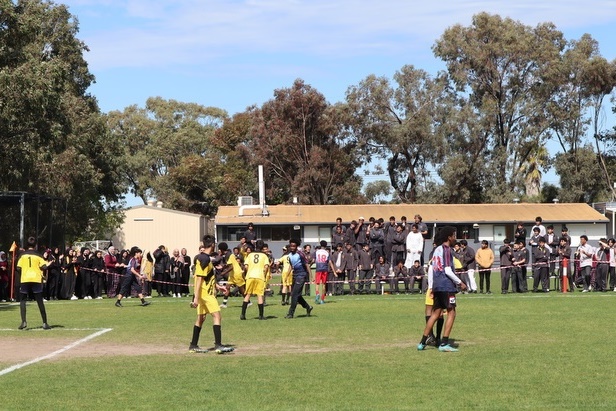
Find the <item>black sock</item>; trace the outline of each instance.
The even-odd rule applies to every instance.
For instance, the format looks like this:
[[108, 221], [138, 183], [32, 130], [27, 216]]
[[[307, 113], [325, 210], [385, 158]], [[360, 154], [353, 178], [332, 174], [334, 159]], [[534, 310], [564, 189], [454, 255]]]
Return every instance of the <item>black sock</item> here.
[[248, 306], [249, 303], [247, 302], [243, 302], [242, 307], [242, 316], [245, 316], [246, 312], [246, 310]]
[[445, 318], [441, 317], [437, 320], [436, 331], [437, 331], [436, 336], [437, 339], [440, 339], [444, 323], [444, 319]]
[[262, 317], [264, 312], [264, 304], [258, 304], [259, 314], [260, 317]]
[[201, 328], [196, 325], [194, 325], [193, 330], [193, 334], [191, 344], [193, 346], [197, 346], [198, 344]]
[[441, 341], [441, 346], [448, 345], [449, 343], [449, 337], [443, 337]]
[[215, 339], [215, 345], [217, 346], [222, 345], [221, 340], [221, 325], [213, 325], [213, 331]]
[[288, 293], [281, 293], [282, 295], [282, 302], [284, 303], [286, 299], [286, 294]]
[[141, 298], [141, 302], [144, 303], [145, 303], [145, 299], [143, 298]]
[[420, 343], [425, 345], [427, 340], [428, 336], [423, 335]]
[[[42, 319], [43, 323], [47, 323], [47, 319], [46, 310], [44, 304], [43, 297], [41, 293], [35, 294], [35, 296]], [[25, 319], [25, 314], [24, 317]]]
[[224, 297], [223, 300], [223, 304], [225, 304], [226, 305], [228, 301], [228, 297]]
[[26, 322], [26, 305], [27, 295], [23, 294], [21, 295], [20, 306], [20, 313], [22, 321], [22, 322]]

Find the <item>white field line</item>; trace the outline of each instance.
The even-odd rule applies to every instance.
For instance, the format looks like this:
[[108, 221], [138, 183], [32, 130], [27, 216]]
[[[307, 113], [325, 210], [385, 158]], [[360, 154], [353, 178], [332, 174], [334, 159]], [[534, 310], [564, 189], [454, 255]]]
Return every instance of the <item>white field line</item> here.
[[48, 359], [52, 358], [69, 350], [81, 344], [112, 330], [111, 328], [106, 328], [100, 330], [81, 339], [65, 346], [49, 354], [35, 358], [31, 360], [0, 370], [0, 376], [7, 374], [11, 372], [35, 363]]

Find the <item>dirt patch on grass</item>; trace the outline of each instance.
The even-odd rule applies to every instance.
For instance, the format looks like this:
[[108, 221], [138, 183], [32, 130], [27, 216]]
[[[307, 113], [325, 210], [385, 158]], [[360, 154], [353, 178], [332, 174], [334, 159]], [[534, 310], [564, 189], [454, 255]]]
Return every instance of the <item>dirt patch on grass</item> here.
[[[0, 340], [0, 351], [3, 363], [15, 364], [27, 361], [50, 354], [80, 340], [82, 337], [71, 338], [61, 337], [40, 337], [2, 336]], [[176, 354], [182, 351], [177, 347], [148, 344], [141, 344], [137, 345], [131, 344], [101, 343], [91, 340], [79, 344], [49, 359], [54, 360], [70, 358], [85, 358], [117, 356], [133, 356], [159, 354]]]

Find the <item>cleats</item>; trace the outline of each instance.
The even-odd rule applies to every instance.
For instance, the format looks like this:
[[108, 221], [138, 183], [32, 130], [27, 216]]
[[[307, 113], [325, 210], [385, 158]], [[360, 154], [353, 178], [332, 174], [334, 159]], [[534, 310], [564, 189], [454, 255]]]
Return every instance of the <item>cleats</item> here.
[[226, 346], [222, 345], [217, 345], [214, 350], [216, 354], [222, 354], [229, 353], [233, 352], [235, 348], [233, 347]]
[[22, 322], [18, 328], [20, 330], [26, 329], [27, 328], [27, 324], [24, 320], [24, 322]]
[[46, 323], [43, 323], [42, 328], [44, 330], [50, 330], [53, 328]]
[[306, 309], [307, 313], [308, 318], [309, 317], [311, 316], [311, 311], [312, 313], [313, 308], [314, 307], [310, 306]]
[[456, 352], [460, 351], [458, 349], [451, 346], [452, 345], [446, 344], [448, 345], [441, 345], [438, 347], [438, 351], [441, 352]]
[[420, 342], [417, 346], [417, 350], [420, 351], [424, 350], [425, 349], [425, 345], [421, 343]]
[[203, 349], [196, 345], [190, 345], [189, 348], [189, 353], [205, 353], [210, 352], [206, 349]]
[[431, 335], [429, 335], [426, 341], [425, 345], [428, 346], [437, 346], [436, 342], [437, 342], [435, 337]]
[[122, 305], [120, 300], [116, 300], [115, 305], [117, 307], [123, 307], [123, 305]]
[[220, 308], [228, 308], [227, 305], [228, 304], [223, 303], [221, 305], [220, 303]]
[[293, 315], [289, 314], [288, 314], [283, 318], [288, 319], [293, 319], [294, 317]]
[[141, 306], [147, 306], [151, 304], [149, 301], [143, 301], [141, 304]]
[[242, 314], [241, 316], [240, 314], [240, 320], [246, 320], [246, 316]]

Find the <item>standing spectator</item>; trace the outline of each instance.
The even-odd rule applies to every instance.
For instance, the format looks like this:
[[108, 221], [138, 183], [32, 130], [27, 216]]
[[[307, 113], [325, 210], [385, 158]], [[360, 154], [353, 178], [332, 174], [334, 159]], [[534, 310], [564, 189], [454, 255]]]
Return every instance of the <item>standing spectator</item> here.
[[571, 246], [571, 238], [568, 232], [568, 228], [565, 226], [563, 226], [561, 231], [561, 235], [560, 237], [561, 239], [564, 238], [569, 246]]
[[531, 267], [533, 279], [537, 275], [536, 270], [537, 272], [538, 267], [535, 263], [534, 256], [535, 258], [535, 251], [539, 244], [539, 239], [543, 237], [540, 234], [541, 229], [535, 225], [532, 230], [532, 234], [529, 240], [529, 244], [531, 247], [531, 252], [532, 260]]
[[[418, 214], [417, 213], [414, 217], [414, 221], [416, 225], [417, 223], [419, 233], [422, 235], [423, 239], [428, 239], [429, 237], [429, 232], [427, 224], [423, 222], [422, 216]], [[424, 245], [422, 242], [422, 246], [421, 248], [422, 252], [420, 256], [420, 264], [423, 268], [424, 264], [424, 258], [423, 253]]]
[[170, 297], [170, 276], [171, 264], [169, 255], [165, 246], [161, 244], [152, 254], [154, 261], [154, 270], [155, 288], [159, 297]]
[[547, 225], [546, 242], [546, 246], [549, 251], [549, 276], [555, 276], [556, 262], [557, 264], [558, 256], [559, 240], [558, 236], [554, 233], [554, 229], [553, 225]]
[[345, 264], [346, 262], [344, 248], [342, 243], [338, 243], [336, 246], [336, 251], [333, 252], [331, 258], [333, 265], [333, 285], [334, 283], [333, 292], [334, 295], [342, 295], [346, 273]]
[[385, 235], [383, 230], [379, 221], [375, 221], [374, 226], [370, 229], [369, 236], [370, 243], [369, 248], [370, 254], [372, 261], [372, 265], [376, 262], [381, 255], [384, 255], [384, 251]]
[[46, 295], [47, 300], [57, 300], [59, 292], [60, 279], [61, 275], [60, 270], [60, 255], [59, 250], [57, 247], [52, 251], [51, 249], [47, 249], [43, 255], [47, 262], [47, 281], [45, 285]]
[[254, 245], [256, 244], [257, 236], [257, 235], [254, 229], [254, 225], [251, 221], [247, 226], [247, 230], [245, 231], [243, 236], [245, 239], [246, 243], [250, 243]]
[[512, 268], [511, 267], [513, 259], [513, 254], [509, 239], [505, 238], [503, 242], [505, 243], [499, 248], [500, 258], [501, 284], [501, 294], [507, 294], [509, 286], [509, 282], [511, 275]]
[[344, 264], [346, 273], [346, 277], [348, 281], [349, 285], [350, 295], [354, 295], [356, 290], [356, 278], [358, 263], [358, 256], [356, 251], [350, 243], [345, 244], [345, 251], [344, 256], [345, 262]]
[[419, 231], [418, 224], [415, 223], [411, 225], [411, 231], [407, 234], [406, 239], [406, 253], [405, 266], [410, 269], [413, 265], [415, 260], [419, 260], [421, 264], [421, 257], [423, 253], [424, 239], [422, 235]]
[[[561, 277], [564, 277], [564, 273], [566, 269], [566, 275], [568, 280], [569, 292], [573, 292], [574, 288], [574, 277], [571, 268], [570, 260], [571, 258], [571, 249], [569, 245], [566, 238], [561, 237], [559, 246], [558, 251], [560, 270]], [[566, 291], [564, 288], [562, 291]]]
[[171, 282], [173, 283], [172, 290], [172, 296], [175, 298], [181, 298], [182, 278], [181, 273], [184, 263], [184, 258], [180, 255], [180, 251], [177, 248], [173, 250], [173, 254], [170, 260], [170, 267], [171, 265], [170, 274]]
[[107, 271], [107, 298], [115, 298], [119, 290], [120, 281], [121, 275], [121, 271], [125, 270], [125, 265], [118, 260], [118, 254], [117, 250], [114, 246], [110, 246], [107, 253], [104, 258], [105, 267]]
[[546, 242], [544, 237], [540, 236], [538, 241], [539, 245], [535, 248], [533, 258], [533, 263], [535, 267], [533, 279], [533, 292], [537, 292], [539, 283], [541, 282], [543, 292], [549, 292], [549, 267], [548, 263], [549, 259], [549, 251], [546, 246]]
[[[315, 256], [314, 252], [313, 252], [310, 244], [306, 244], [304, 247], [304, 254], [310, 267], [315, 263]], [[310, 293], [310, 289], [311, 277], [310, 279], [311, 269], [308, 273], [309, 275], [307, 279], [306, 280], [304, 287], [304, 295], [309, 297]]]
[[514, 244], [520, 242], [521, 242], [525, 245], [526, 245], [526, 241], [527, 233], [526, 228], [524, 228], [524, 226], [523, 222], [519, 222], [518, 221], [516, 230], [514, 236]]
[[344, 244], [345, 240], [345, 236], [342, 227], [336, 226], [335, 231], [332, 235], [332, 245], [343, 244]]
[[365, 221], [363, 217], [359, 217], [357, 225], [355, 226], [353, 230], [355, 237], [355, 247], [357, 252], [363, 248], [363, 245], [368, 243], [368, 233], [367, 235], [368, 226], [363, 222]]
[[79, 275], [77, 279], [79, 286], [79, 297], [85, 299], [92, 299], [93, 289], [92, 277], [91, 268], [92, 256], [90, 252], [90, 249], [86, 247], [82, 247], [81, 251], [81, 255], [77, 259], [77, 264], [79, 267]]
[[[187, 297], [190, 293], [189, 287], [188, 286], [190, 278], [190, 274], [191, 258], [187, 254], [187, 249], [182, 247], [181, 251], [181, 255], [184, 260], [184, 264], [182, 267], [181, 275], [182, 281], [182, 285], [181, 292], [183, 297]], [[239, 249], [238, 251], [238, 255], [236, 255], [236, 258], [239, 258]]]
[[392, 264], [396, 264], [400, 260], [405, 261], [406, 238], [407, 236], [402, 225], [400, 224], [396, 226], [396, 231], [393, 237], [392, 242], [392, 251], [391, 258]]
[[306, 309], [306, 315], [310, 317], [313, 307], [309, 305], [301, 295], [304, 284], [305, 281], [310, 279], [310, 274], [311, 268], [305, 256], [298, 248], [301, 244], [299, 240], [291, 239], [289, 245], [289, 260], [293, 270], [293, 284], [291, 302], [288, 313], [285, 317], [286, 319], [290, 319], [294, 318], [295, 311], [297, 304], [299, 304]]
[[599, 246], [595, 252], [597, 263], [596, 267], [595, 282], [595, 291], [607, 291], [607, 276], [609, 269], [609, 247], [607, 241], [604, 237], [599, 240]]
[[[337, 217], [336, 220], [336, 225], [332, 227], [332, 236], [339, 231], [338, 230], [338, 228], [339, 230], [342, 235], [344, 235], [346, 231], [346, 227], [342, 224], [342, 219], [341, 217]], [[338, 243], [333, 243], [336, 244]]]
[[479, 290], [483, 295], [484, 289], [484, 280], [485, 282], [485, 286], [486, 294], [491, 294], [490, 287], [491, 273], [491, 269], [494, 262], [494, 254], [492, 250], [488, 245], [489, 245], [487, 240], [481, 240], [481, 247], [476, 253], [475, 257], [478, 268], [480, 280]]
[[512, 292], [523, 293], [527, 292], [527, 284], [526, 265], [528, 261], [528, 251], [524, 242], [519, 241], [513, 245], [512, 260], [511, 264], [513, 265], [511, 272]]
[[616, 260], [615, 245], [616, 241], [613, 237], [608, 240], [609, 254], [610, 255], [609, 262], [609, 286], [610, 290], [616, 291]]
[[592, 291], [591, 280], [592, 259], [594, 252], [594, 248], [588, 244], [588, 238], [585, 234], [580, 237], [580, 244], [576, 251], [576, 257], [579, 261], [580, 269], [580, 274], [582, 277], [584, 288], [582, 292]]
[[77, 262], [77, 257], [76, 257], [73, 249], [67, 248], [65, 252], [64, 257], [61, 263], [61, 274], [62, 278], [61, 283], [59, 298], [69, 300], [76, 300], [75, 289], [76, 279], [77, 275], [75, 266]]
[[9, 288], [8, 263], [6, 254], [4, 251], [0, 251], [0, 302], [4, 302], [8, 301], [10, 297]]
[[359, 251], [358, 256], [358, 261], [359, 279], [358, 290], [360, 294], [369, 293], [370, 287], [370, 283], [372, 276], [372, 271], [374, 266], [370, 251], [370, 247], [366, 244], [363, 249]]
[[475, 252], [473, 248], [469, 246], [467, 241], [468, 240], [464, 239], [460, 241], [461, 247], [463, 251], [463, 259], [462, 261], [463, 265], [463, 269], [467, 274], [469, 281], [468, 285], [469, 289], [469, 293], [477, 293], [477, 289], [476, 280], [474, 276], [476, 267]]
[[344, 240], [343, 244], [349, 243], [354, 247], [355, 247], [356, 241], [355, 233], [355, 229], [358, 225], [357, 221], [353, 220], [352, 220], [350, 224], [348, 229], [346, 231], [344, 236]]
[[98, 299], [102, 299], [102, 295], [104, 286], [105, 262], [103, 257], [103, 253], [101, 250], [97, 250], [92, 258], [91, 265], [91, 276], [93, 287], [93, 298]]
[[542, 219], [539, 215], [535, 220], [535, 224], [533, 227], [533, 232], [535, 228], [539, 228], [539, 235], [545, 238], [546, 232], [547, 234], [545, 226], [542, 223]]
[[432, 260], [432, 275], [433, 279], [432, 283], [433, 305], [432, 312], [424, 330], [421, 340], [417, 347], [418, 350], [424, 350], [428, 337], [433, 329], [434, 325], [441, 316], [443, 310], [447, 310], [447, 318], [442, 339], [438, 348], [440, 352], [455, 352], [459, 349], [452, 347], [449, 343], [449, 337], [453, 327], [456, 315], [456, 300], [455, 295], [458, 291], [457, 286], [464, 290], [466, 289], [466, 284], [461, 281], [455, 274], [453, 270], [453, 254], [450, 249], [456, 243], [456, 231], [454, 227], [448, 226], [444, 226], [437, 235], [439, 246], [435, 251]]
[[51, 329], [47, 322], [47, 316], [43, 299], [43, 280], [44, 272], [47, 267], [47, 262], [35, 249], [37, 240], [33, 237], [28, 237], [27, 244], [28, 249], [22, 253], [18, 260], [17, 267], [21, 274], [20, 279], [20, 307], [21, 323], [18, 328], [21, 330], [27, 328], [26, 315], [26, 304], [29, 292], [33, 294], [38, 306], [43, 323], [42, 327], [45, 331]]
[[395, 234], [397, 226], [395, 216], [390, 216], [388, 223], [384, 225], [383, 229], [385, 238], [384, 245], [384, 252], [385, 260], [391, 265], [392, 246], [393, 238]]

